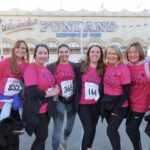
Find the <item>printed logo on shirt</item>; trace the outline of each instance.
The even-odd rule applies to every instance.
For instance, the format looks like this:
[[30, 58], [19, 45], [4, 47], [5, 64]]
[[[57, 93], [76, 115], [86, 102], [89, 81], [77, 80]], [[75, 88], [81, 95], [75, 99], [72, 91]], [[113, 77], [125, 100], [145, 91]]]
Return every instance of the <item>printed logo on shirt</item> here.
[[42, 74], [43, 78], [51, 85], [54, 85], [55, 83], [54, 77], [48, 72], [46, 73], [47, 72], [43, 73]]
[[118, 84], [117, 83], [118, 74], [116, 73], [108, 74], [106, 73], [104, 78], [104, 82], [107, 84], [114, 85]]
[[141, 73], [143, 74], [140, 74], [132, 73], [131, 76], [133, 86], [135, 84], [143, 84], [144, 83], [145, 75], [146, 74]]
[[59, 69], [60, 70], [56, 70], [55, 75], [57, 79], [64, 80], [73, 79], [74, 77], [74, 72], [73, 71], [69, 72]]
[[100, 78], [97, 74], [91, 73], [87, 73], [89, 74], [84, 74], [82, 77], [82, 81], [86, 82], [90, 82], [100, 84]]

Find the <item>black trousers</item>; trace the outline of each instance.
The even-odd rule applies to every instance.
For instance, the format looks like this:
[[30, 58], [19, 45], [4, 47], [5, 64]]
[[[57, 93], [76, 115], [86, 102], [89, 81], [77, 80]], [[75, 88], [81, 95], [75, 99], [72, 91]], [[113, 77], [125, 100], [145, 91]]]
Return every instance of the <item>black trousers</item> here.
[[107, 134], [111, 143], [113, 150], [121, 150], [120, 140], [120, 136], [118, 130], [118, 129], [120, 126], [123, 120], [126, 115], [127, 111], [127, 108], [122, 108], [122, 109], [119, 115], [117, 116], [112, 115], [111, 112], [107, 112], [107, 116], [106, 120], [108, 124], [107, 130]]
[[146, 113], [140, 113], [131, 111], [130, 114], [130, 116], [127, 121], [126, 131], [133, 145], [134, 149], [135, 150], [142, 150], [141, 141], [139, 128], [141, 124], [143, 118], [145, 114]]
[[35, 139], [32, 145], [31, 150], [45, 150], [45, 142], [48, 136], [48, 128], [49, 120], [50, 120], [47, 113], [42, 113], [44, 114], [39, 114], [39, 122], [36, 127], [34, 131], [35, 137]]
[[96, 127], [99, 117], [98, 107], [97, 104], [94, 104], [90, 105], [80, 105], [79, 108], [79, 117], [81, 121], [84, 131], [84, 133], [82, 141], [82, 146], [81, 150], [87, 150], [87, 148], [92, 148], [93, 141], [95, 136], [96, 131]]

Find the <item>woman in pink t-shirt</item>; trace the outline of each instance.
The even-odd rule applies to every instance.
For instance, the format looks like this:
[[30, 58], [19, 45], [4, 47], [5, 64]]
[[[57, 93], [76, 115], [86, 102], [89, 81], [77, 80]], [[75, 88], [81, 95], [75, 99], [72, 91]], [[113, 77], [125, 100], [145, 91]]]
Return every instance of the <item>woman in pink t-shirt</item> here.
[[[19, 109], [23, 108], [22, 107], [22, 101], [19, 94], [22, 88], [22, 84], [21, 83], [23, 79], [23, 74], [28, 64], [29, 54], [28, 47], [25, 41], [21, 40], [18, 40], [14, 45], [14, 46], [11, 50], [11, 57], [4, 59], [0, 61], [0, 113], [0, 121], [8, 117], [12, 117], [16, 121], [20, 121]], [[14, 135], [11, 145], [8, 142], [5, 148], [7, 149], [12, 148], [14, 149], [12, 150], [18, 150], [19, 148], [19, 137]], [[8, 138], [10, 137], [5, 137]]]
[[127, 67], [123, 62], [123, 57], [121, 51], [118, 47], [117, 45], [111, 45], [106, 48], [105, 53], [105, 57], [107, 66], [105, 70], [104, 77], [104, 95], [102, 99], [102, 107], [103, 105], [102, 117], [105, 117], [108, 124], [107, 130], [107, 134], [111, 143], [113, 150], [121, 150], [120, 140], [120, 136], [118, 130], [119, 127], [125, 116], [127, 112], [128, 106], [127, 100], [128, 100], [130, 85], [131, 81], [129, 69]]
[[[57, 61], [53, 63], [48, 65], [48, 69], [53, 72], [54, 75], [56, 80], [56, 83], [60, 89], [60, 92], [57, 98], [55, 98], [55, 102], [54, 100], [56, 112], [54, 116], [53, 117], [54, 123], [54, 127], [52, 139], [52, 146], [53, 150], [63, 149], [67, 149], [67, 141], [72, 131], [75, 119], [76, 113], [74, 110], [74, 103], [76, 96], [75, 90], [76, 88], [76, 64], [72, 62], [69, 61], [69, 58], [70, 50], [69, 46], [65, 44], [61, 44], [58, 48], [57, 55], [58, 53], [58, 59]], [[62, 140], [61, 139], [61, 135], [64, 121], [64, 117], [66, 111], [66, 126], [64, 130]]]
[[52, 74], [44, 65], [48, 60], [49, 56], [49, 50], [47, 46], [43, 44], [38, 44], [40, 45], [37, 45], [34, 52], [34, 56], [35, 62], [29, 65], [26, 70], [24, 74], [24, 80], [26, 88], [26, 91], [24, 105], [24, 119], [26, 123], [26, 127], [25, 128], [27, 132], [31, 137], [32, 133], [36, 134], [35, 135], [35, 140], [32, 145], [31, 150], [44, 150], [45, 148], [45, 142], [48, 135], [48, 128], [49, 120], [50, 116], [48, 116], [49, 111], [51, 111], [48, 107], [52, 108], [51, 103], [53, 96], [58, 95], [59, 91], [59, 87], [55, 87], [55, 80], [53, 75]]
[[87, 53], [86, 60], [79, 65], [80, 66], [78, 70], [79, 73], [78, 78], [78, 89], [77, 87], [78, 93], [78, 111], [79, 117], [81, 121], [82, 127], [83, 125], [84, 132], [82, 140], [82, 144], [81, 149], [84, 150], [91, 150], [95, 135], [96, 131], [96, 127], [98, 120], [99, 116], [99, 112], [100, 112], [98, 108], [100, 100], [102, 97], [102, 80], [105, 67], [105, 65], [103, 61], [103, 51], [101, 47], [97, 45], [93, 45], [88, 49]]
[[149, 98], [150, 90], [150, 72], [149, 74], [150, 67], [150, 63], [146, 58], [145, 60], [145, 55], [143, 50], [141, 46], [138, 42], [133, 42], [135, 43], [130, 44], [126, 51], [128, 63], [128, 67], [131, 73], [131, 84], [130, 99], [129, 97], [130, 103], [129, 101], [131, 111], [129, 115], [130, 116], [128, 120], [127, 121], [127, 126], [126, 130], [128, 135], [129, 136], [134, 148], [134, 150], [142, 150], [140, 137], [140, 133], [139, 128], [145, 113], [147, 112], [149, 107], [150, 101], [150, 96]]

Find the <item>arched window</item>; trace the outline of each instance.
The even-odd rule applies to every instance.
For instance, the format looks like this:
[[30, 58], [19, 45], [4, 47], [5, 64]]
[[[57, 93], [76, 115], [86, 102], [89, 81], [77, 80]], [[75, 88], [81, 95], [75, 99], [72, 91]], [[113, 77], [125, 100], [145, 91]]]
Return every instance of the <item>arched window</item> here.
[[50, 51], [50, 52], [55, 53], [56, 53], [58, 45], [57, 43], [52, 41], [53, 42], [48, 42], [45, 44], [49, 47]]
[[27, 42], [28, 47], [30, 52], [33, 52], [35, 48], [35, 44], [31, 42]]
[[72, 53], [79, 53], [80, 49], [80, 44], [77, 42], [69, 42], [68, 45], [69, 46]]
[[12, 44], [8, 42], [4, 42], [3, 45], [3, 51], [4, 55], [9, 55], [10, 53], [11, 47], [12, 49]]
[[91, 42], [86, 46], [89, 47], [93, 45], [97, 45], [101, 46], [101, 44], [99, 42], [93, 41]]
[[123, 47], [123, 45], [121, 43], [117, 42], [112, 42], [107, 45], [113, 44], [116, 45], [123, 51], [125, 51], [125, 47]]
[[86, 53], [89, 47], [93, 45], [97, 45], [102, 46], [99, 42], [95, 41], [93, 41], [91, 42], [86, 44], [84, 48], [84, 52]]

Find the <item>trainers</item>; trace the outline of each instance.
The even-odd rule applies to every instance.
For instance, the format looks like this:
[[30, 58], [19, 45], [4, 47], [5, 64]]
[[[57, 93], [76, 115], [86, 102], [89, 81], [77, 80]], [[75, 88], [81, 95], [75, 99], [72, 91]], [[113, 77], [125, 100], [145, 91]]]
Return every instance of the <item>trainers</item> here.
[[61, 140], [60, 143], [59, 150], [68, 150], [67, 143], [67, 141], [65, 140]]

